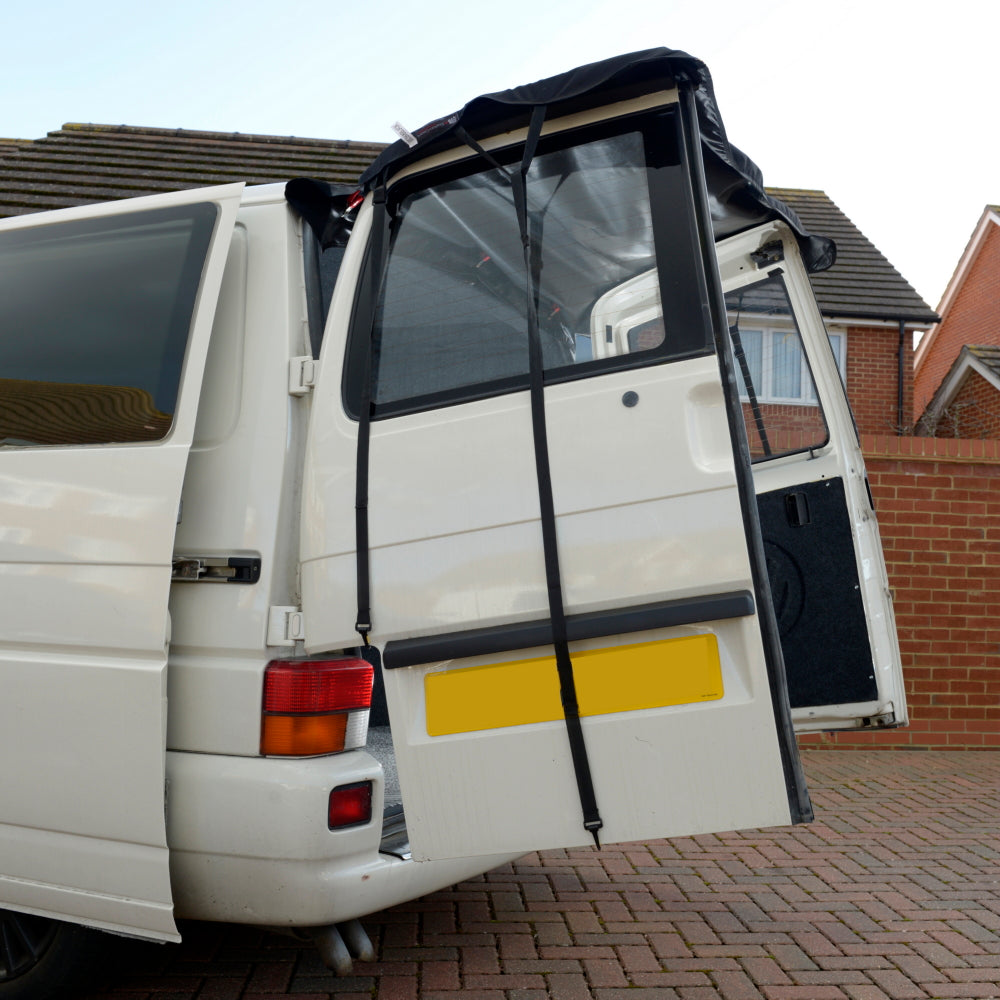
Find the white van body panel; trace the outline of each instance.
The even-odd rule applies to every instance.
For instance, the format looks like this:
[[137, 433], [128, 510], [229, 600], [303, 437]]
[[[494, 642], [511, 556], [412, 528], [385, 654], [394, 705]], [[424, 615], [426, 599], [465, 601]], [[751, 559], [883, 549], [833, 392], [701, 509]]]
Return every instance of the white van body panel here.
[[331, 832], [322, 821], [331, 786], [370, 780], [374, 785], [373, 815], [381, 816], [384, 784], [381, 764], [365, 752], [357, 751], [332, 757], [286, 760], [169, 752], [167, 760], [171, 870], [177, 912], [187, 918], [284, 927], [316, 927], [354, 919], [437, 890], [512, 860], [510, 855], [467, 858], [420, 863], [379, 852], [380, 823]]
[[217, 205], [218, 217], [202, 273], [172, 426], [165, 439], [134, 444], [35, 448], [6, 447], [0, 455], [0, 644], [0, 729], [4, 744], [23, 753], [21, 766], [5, 766], [0, 774], [0, 899], [20, 909], [156, 938], [177, 940], [172, 911], [163, 797], [166, 708], [167, 603], [180, 494], [195, 425], [204, 363], [225, 259], [243, 184], [26, 217], [1, 223], [5, 229], [26, 229], [205, 202]]
[[303, 319], [301, 231], [284, 202], [282, 185], [253, 190], [241, 208], [230, 251], [208, 359], [203, 399], [183, 492], [183, 517], [177, 529], [176, 554], [187, 556], [247, 556], [261, 559], [260, 579], [253, 586], [176, 582], [169, 597], [173, 627], [169, 671], [169, 748], [203, 753], [257, 755], [260, 747], [260, 701], [263, 669], [270, 657], [265, 641], [270, 606], [297, 603], [296, 539], [302, 445], [310, 401], [288, 396], [288, 357], [302, 354], [308, 345]]

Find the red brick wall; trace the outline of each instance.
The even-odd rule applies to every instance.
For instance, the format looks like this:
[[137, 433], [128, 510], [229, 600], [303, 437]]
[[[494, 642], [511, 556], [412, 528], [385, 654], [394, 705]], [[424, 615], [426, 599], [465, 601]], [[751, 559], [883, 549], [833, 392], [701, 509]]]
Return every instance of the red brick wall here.
[[863, 435], [862, 440], [893, 593], [911, 723], [907, 729], [801, 737], [801, 745], [869, 749], [873, 746], [945, 749], [1000, 749], [1000, 440], [966, 440]]
[[876, 434], [910, 433], [913, 423], [912, 332], [906, 331], [904, 345], [904, 386], [902, 427], [899, 422], [898, 402], [899, 330], [891, 327], [874, 327], [852, 326], [847, 328], [847, 392], [860, 433]]
[[968, 269], [961, 287], [949, 306], [921, 364], [916, 380], [915, 415], [920, 416], [964, 345], [1000, 345], [1000, 226], [989, 224], [978, 252]]

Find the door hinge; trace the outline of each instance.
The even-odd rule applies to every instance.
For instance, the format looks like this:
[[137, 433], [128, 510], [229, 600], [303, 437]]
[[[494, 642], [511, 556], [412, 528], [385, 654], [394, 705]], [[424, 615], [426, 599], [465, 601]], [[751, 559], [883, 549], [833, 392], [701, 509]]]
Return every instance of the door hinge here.
[[301, 609], [291, 606], [272, 606], [269, 610], [267, 636], [266, 645], [271, 646], [293, 646], [296, 641], [305, 639], [304, 616]]
[[318, 361], [310, 356], [292, 357], [289, 362], [289, 375], [288, 390], [290, 395], [297, 396], [305, 395], [314, 387], [318, 373]]
[[204, 556], [174, 555], [172, 562], [172, 581], [179, 581], [254, 584], [258, 582], [261, 572], [261, 557], [245, 556]]

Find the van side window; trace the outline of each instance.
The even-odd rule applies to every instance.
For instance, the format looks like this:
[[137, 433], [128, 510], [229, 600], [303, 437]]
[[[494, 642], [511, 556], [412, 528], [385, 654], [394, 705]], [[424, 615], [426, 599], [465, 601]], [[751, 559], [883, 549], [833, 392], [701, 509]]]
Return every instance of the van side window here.
[[161, 439], [169, 432], [177, 399], [192, 313], [217, 212], [213, 204], [199, 204], [10, 230], [0, 234], [0, 445], [20, 446], [93, 444]]
[[302, 225], [306, 301], [311, 350], [314, 357], [319, 357], [326, 322], [338, 273], [344, 256], [344, 247], [334, 246], [323, 250], [309, 225]]
[[824, 446], [830, 438], [828, 428], [780, 268], [757, 281], [726, 294], [728, 325], [737, 366], [737, 379], [752, 461], [757, 462], [795, 452], [810, 452]]
[[[700, 306], [701, 285], [687, 179], [674, 113], [664, 112], [608, 128], [578, 130], [542, 140], [527, 177], [528, 214], [538, 260], [537, 309], [547, 382], [565, 381], [624, 367], [636, 367], [713, 351]], [[375, 415], [387, 416], [526, 388], [528, 367], [526, 275], [521, 238], [508, 177], [480, 156], [429, 175], [405, 181], [390, 190], [391, 240], [374, 329]], [[646, 327], [639, 336], [619, 336], [623, 317], [640, 313]], [[350, 367], [356, 372], [367, 331], [352, 330]], [[494, 154], [510, 170], [518, 169], [519, 149]], [[356, 387], [348, 380], [345, 395], [349, 412], [356, 412]]]

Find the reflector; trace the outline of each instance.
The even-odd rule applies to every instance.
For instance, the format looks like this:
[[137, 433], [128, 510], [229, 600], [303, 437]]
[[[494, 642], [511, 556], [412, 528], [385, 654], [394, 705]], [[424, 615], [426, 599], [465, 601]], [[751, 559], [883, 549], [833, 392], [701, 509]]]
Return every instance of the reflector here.
[[372, 810], [372, 783], [367, 781], [338, 787], [330, 793], [328, 816], [328, 826], [333, 829], [365, 824], [371, 820]]

